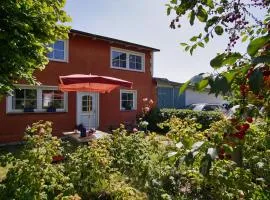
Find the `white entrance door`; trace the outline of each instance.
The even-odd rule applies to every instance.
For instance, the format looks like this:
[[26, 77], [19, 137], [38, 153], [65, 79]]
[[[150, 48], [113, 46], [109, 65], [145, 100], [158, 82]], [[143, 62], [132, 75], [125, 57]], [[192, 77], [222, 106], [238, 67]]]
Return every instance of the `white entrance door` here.
[[86, 129], [95, 128], [95, 130], [98, 126], [98, 107], [99, 103], [98, 102], [99, 98], [99, 94], [98, 93], [86, 92], [77, 92], [77, 125], [82, 124]]

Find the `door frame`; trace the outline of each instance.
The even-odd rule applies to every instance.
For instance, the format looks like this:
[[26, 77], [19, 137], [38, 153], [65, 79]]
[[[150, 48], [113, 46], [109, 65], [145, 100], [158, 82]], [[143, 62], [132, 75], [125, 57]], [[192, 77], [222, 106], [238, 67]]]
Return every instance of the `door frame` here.
[[96, 100], [96, 123], [95, 121], [96, 127], [94, 128], [99, 128], [99, 114], [100, 116], [99, 111], [100, 111], [99, 106], [100, 106], [99, 97], [100, 96], [99, 93], [95, 92], [76, 92], [76, 125], [79, 125], [80, 119], [80, 114], [81, 112], [79, 108], [80, 108], [79, 104], [81, 103], [80, 100], [80, 94], [90, 94], [95, 96]]

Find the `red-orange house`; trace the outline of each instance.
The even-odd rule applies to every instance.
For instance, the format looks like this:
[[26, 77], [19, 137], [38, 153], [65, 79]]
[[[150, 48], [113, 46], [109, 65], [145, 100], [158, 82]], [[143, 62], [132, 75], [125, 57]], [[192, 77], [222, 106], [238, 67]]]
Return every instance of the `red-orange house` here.
[[[117, 127], [121, 123], [135, 123], [137, 114], [141, 113], [142, 107], [142, 99], [146, 97], [156, 100], [156, 85], [153, 79], [153, 61], [154, 53], [160, 50], [153, 48], [129, 42], [92, 34], [76, 30], [71, 30], [69, 36], [69, 40], [60, 40], [52, 45], [53, 50], [48, 56], [50, 61], [45, 70], [36, 73], [36, 77], [41, 84], [40, 86], [33, 86], [20, 84], [12, 96], [8, 96], [0, 101], [0, 143], [18, 141], [22, 139], [25, 128], [35, 122], [41, 120], [53, 121], [53, 133], [60, 136], [62, 132], [74, 130], [75, 126], [82, 123], [86, 128], [94, 128], [104, 130]], [[58, 86], [59, 76], [73, 74], [91, 74], [105, 76], [109, 76], [126, 80], [133, 82], [133, 89], [119, 88], [107, 94], [102, 94], [91, 92], [75, 92], [63, 93], [58, 90]]]

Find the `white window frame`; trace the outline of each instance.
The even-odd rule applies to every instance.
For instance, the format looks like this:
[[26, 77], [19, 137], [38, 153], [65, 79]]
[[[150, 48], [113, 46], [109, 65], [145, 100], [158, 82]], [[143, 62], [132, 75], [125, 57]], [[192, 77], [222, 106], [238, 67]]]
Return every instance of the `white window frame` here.
[[[30, 113], [55, 113], [53, 112], [47, 112], [47, 109], [43, 109], [42, 106], [42, 90], [59, 90], [58, 86], [43, 86], [45, 85], [39, 86], [20, 85], [15, 85], [18, 87], [16, 88], [25, 89], [33, 89], [37, 91], [37, 109], [35, 109], [33, 110], [35, 111]], [[7, 96], [6, 99], [6, 113], [24, 113], [26, 114], [30, 112], [25, 112], [24, 111], [23, 109], [13, 109], [12, 106], [12, 96]], [[68, 112], [68, 93], [66, 92], [64, 92], [64, 109], [56, 109], [56, 112]]]
[[69, 40], [67, 39], [65, 40], [56, 40], [59, 41], [63, 41], [64, 43], [64, 60], [60, 59], [50, 58], [49, 57], [47, 58], [51, 61], [62, 62], [68, 62], [69, 54]]
[[[135, 90], [128, 90], [120, 89], [120, 111], [136, 111], [137, 109], [137, 91]], [[122, 93], [132, 93], [133, 95], [133, 108], [130, 110], [126, 110], [126, 109], [122, 107]]]
[[[145, 72], [145, 55], [144, 53], [132, 51], [119, 48], [111, 47], [110, 54], [110, 67], [114, 69], [123, 70], [132, 71], [141, 72]], [[122, 52], [120, 53], [125, 53], [126, 55], [126, 68], [116, 67], [113, 66], [113, 59], [112, 55], [113, 51]], [[130, 54], [134, 55], [139, 56], [142, 58], [142, 69], [140, 70], [135, 69], [131, 69], [129, 66], [129, 56]]]

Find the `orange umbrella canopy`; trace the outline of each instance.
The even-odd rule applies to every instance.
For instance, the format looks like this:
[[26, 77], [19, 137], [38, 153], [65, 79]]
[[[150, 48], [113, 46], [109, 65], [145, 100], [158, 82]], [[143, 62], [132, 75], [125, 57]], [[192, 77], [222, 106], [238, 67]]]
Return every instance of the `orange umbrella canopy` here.
[[59, 85], [59, 89], [64, 92], [75, 91], [87, 92], [91, 92], [108, 93], [117, 88], [121, 86], [129, 88], [133, 87], [132, 86], [132, 82], [131, 82], [124, 80], [106, 76], [91, 75], [79, 74], [72, 74], [74, 75], [60, 76], [59, 79], [60, 83]]

